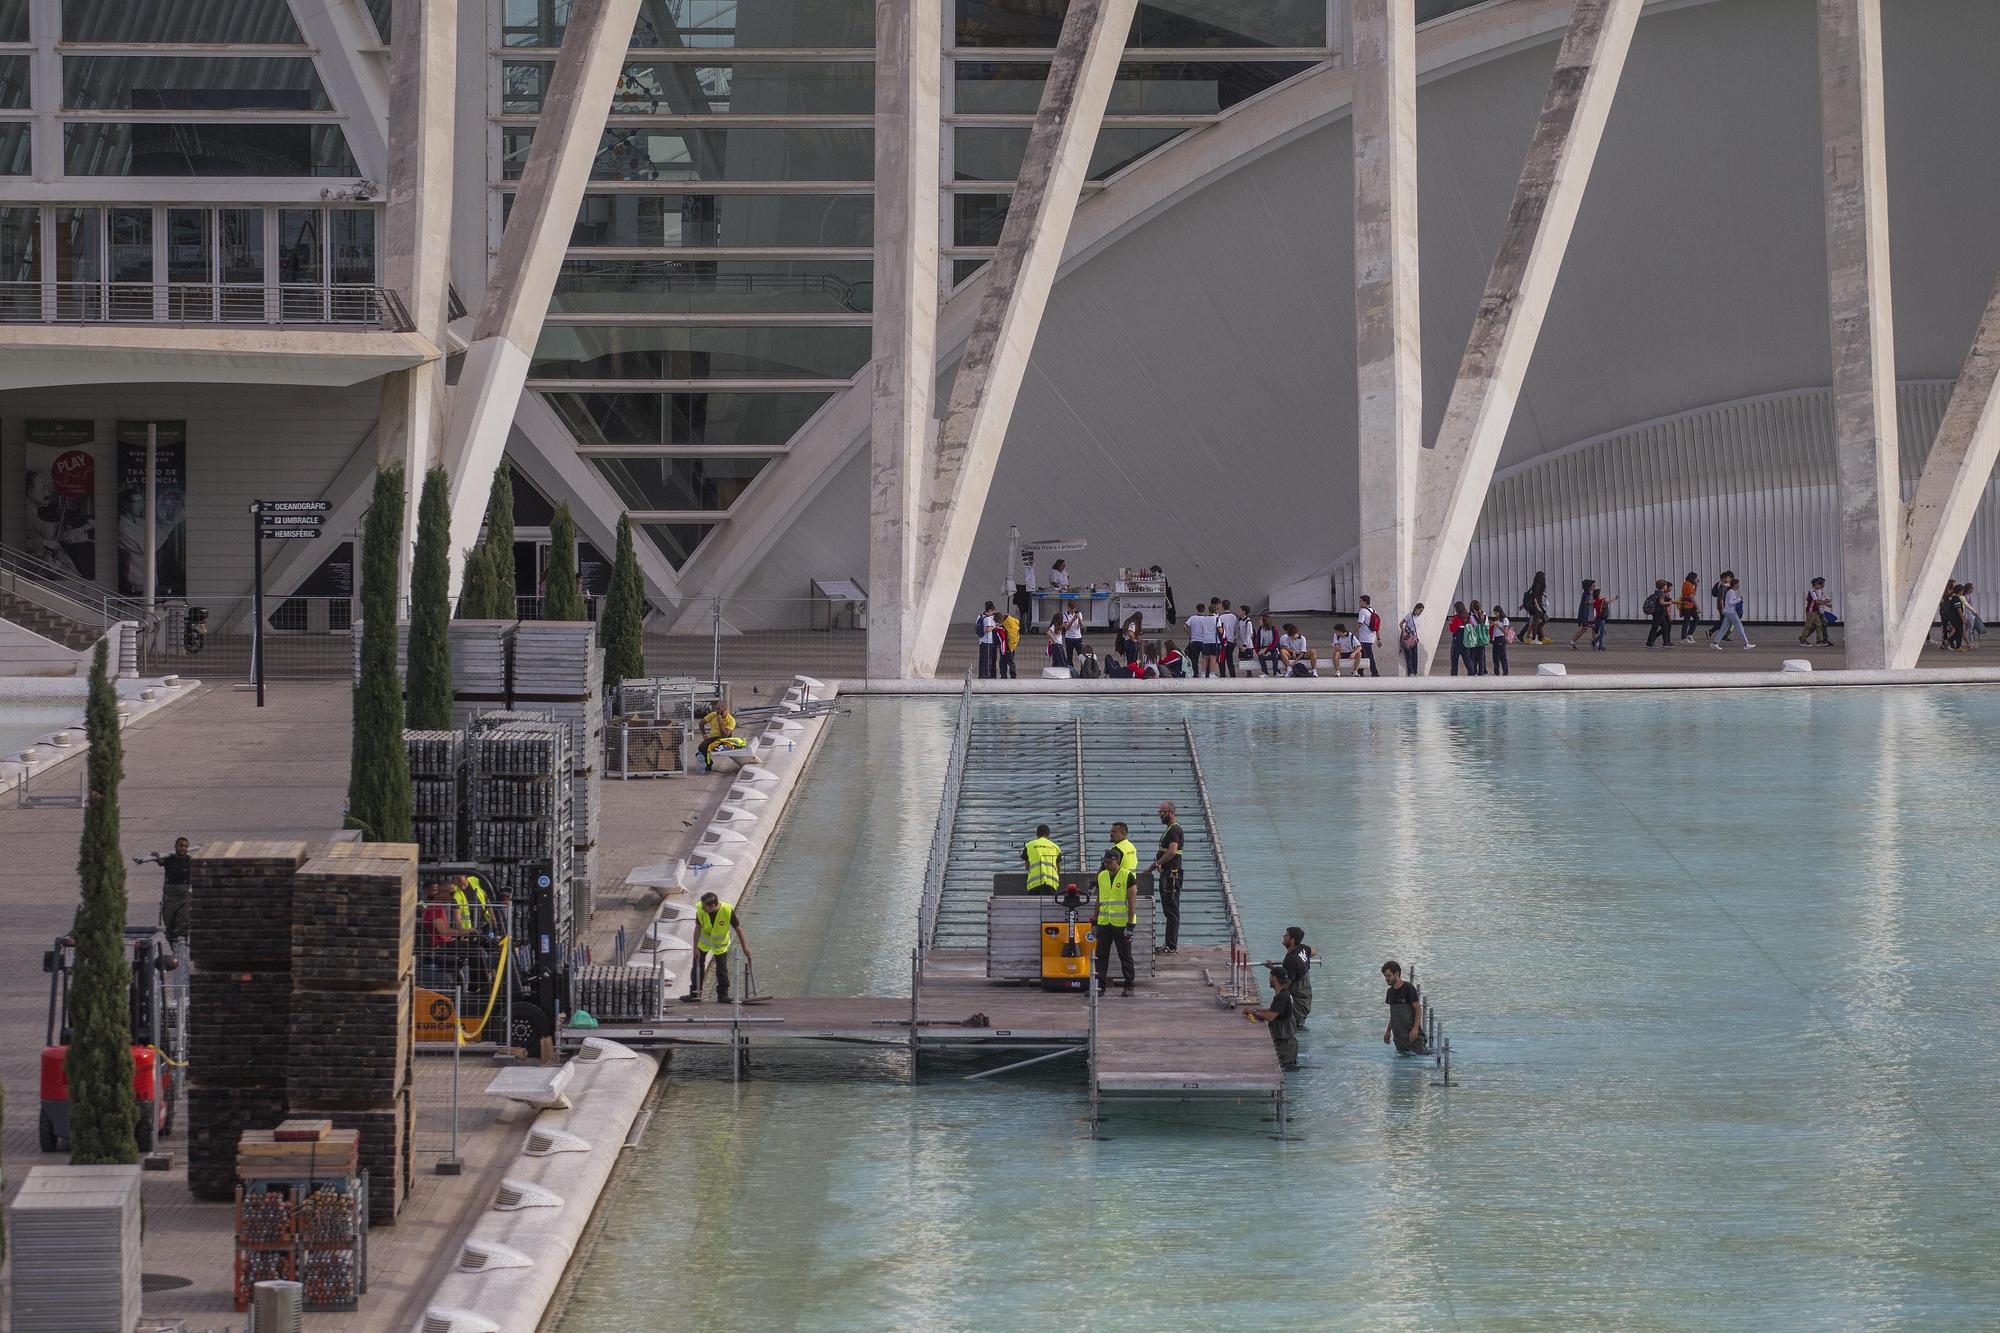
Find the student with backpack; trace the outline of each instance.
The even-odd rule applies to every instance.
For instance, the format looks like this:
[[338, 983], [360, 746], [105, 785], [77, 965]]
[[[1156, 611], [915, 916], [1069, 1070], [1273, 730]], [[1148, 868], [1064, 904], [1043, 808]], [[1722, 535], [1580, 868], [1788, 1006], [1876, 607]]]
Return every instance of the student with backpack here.
[[1475, 599], [1469, 605], [1466, 622], [1461, 632], [1468, 672], [1471, 676], [1484, 676], [1488, 674], [1486, 649], [1490, 641], [1487, 626], [1487, 618], [1480, 601]]
[[1607, 651], [1606, 637], [1610, 609], [1617, 597], [1606, 598], [1599, 587], [1594, 593], [1593, 604], [1593, 646], [1596, 651]]
[[1678, 605], [1681, 618], [1681, 642], [1692, 641], [1699, 625], [1700, 615], [1697, 595], [1698, 573], [1690, 570], [1681, 584]]
[[1000, 647], [1004, 634], [993, 602], [988, 601], [974, 622], [979, 646], [978, 675], [981, 679], [997, 678]]
[[1723, 641], [1727, 641], [1727, 632], [1724, 628], [1724, 612], [1726, 595], [1734, 578], [1733, 571], [1725, 570], [1718, 577], [1717, 581], [1711, 586], [1710, 593], [1716, 618], [1715, 624], [1711, 628], [1709, 636], [1713, 639], [1718, 631], [1723, 633]]
[[1466, 658], [1463, 632], [1470, 618], [1465, 603], [1455, 601], [1446, 626], [1451, 646], [1450, 676], [1458, 676], [1462, 665], [1467, 665], [1467, 673], [1471, 674]]
[[1576, 619], [1576, 628], [1569, 646], [1570, 651], [1574, 651], [1582, 640], [1593, 631], [1595, 620], [1595, 602], [1596, 582], [1591, 579], [1583, 579], [1581, 586], [1581, 594]]
[[1419, 675], [1420, 619], [1426, 608], [1423, 603], [1417, 603], [1413, 608], [1399, 623], [1399, 646], [1403, 656], [1406, 677]]
[[1753, 648], [1747, 637], [1747, 631], [1742, 624], [1741, 615], [1744, 603], [1740, 591], [1740, 584], [1733, 574], [1725, 574], [1726, 581], [1722, 598], [1718, 631], [1711, 634], [1711, 644], [1719, 651], [1732, 630], [1740, 637], [1744, 651]]
[[1656, 579], [1654, 588], [1641, 607], [1651, 621], [1646, 646], [1649, 650], [1655, 646], [1657, 640], [1658, 646], [1671, 648], [1673, 644], [1672, 626], [1670, 618], [1673, 602], [1669, 581], [1665, 579]]
[[1529, 621], [1520, 641], [1532, 644], [1547, 644], [1546, 626], [1550, 617], [1549, 612], [1546, 573], [1542, 571], [1537, 571], [1529, 589], [1523, 595], [1520, 606]]

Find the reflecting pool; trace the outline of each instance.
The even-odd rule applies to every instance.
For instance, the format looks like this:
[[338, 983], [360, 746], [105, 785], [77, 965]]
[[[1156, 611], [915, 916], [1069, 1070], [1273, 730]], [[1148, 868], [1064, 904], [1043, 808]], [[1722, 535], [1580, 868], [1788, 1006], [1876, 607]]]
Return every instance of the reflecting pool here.
[[[1255, 957], [1274, 957], [1283, 926], [1301, 924], [1324, 958], [1286, 1143], [1247, 1108], [1114, 1108], [1101, 1141], [1086, 1137], [1081, 1071], [1056, 1067], [967, 1084], [947, 1065], [910, 1086], [903, 1057], [769, 1056], [739, 1089], [720, 1060], [681, 1059], [561, 1325], [567, 1330], [1301, 1327], [1703, 1329], [2000, 1326], [2000, 1122], [1990, 1103], [2000, 1076], [2000, 945], [1987, 834], [1990, 738], [2000, 731], [2000, 689], [1911, 688], [1560, 695], [993, 703], [1023, 716], [1190, 717]], [[826, 737], [744, 918], [765, 992], [906, 993], [917, 893], [956, 700], [853, 700]], [[1431, 1064], [1389, 1054], [1377, 967], [1390, 956], [1414, 965], [1453, 1037], [1457, 1087], [1437, 1089]]]

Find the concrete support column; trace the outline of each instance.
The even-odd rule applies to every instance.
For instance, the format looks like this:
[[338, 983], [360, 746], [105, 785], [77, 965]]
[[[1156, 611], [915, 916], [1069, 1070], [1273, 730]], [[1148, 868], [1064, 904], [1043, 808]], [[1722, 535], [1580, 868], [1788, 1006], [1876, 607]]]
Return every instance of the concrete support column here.
[[1524, 381], [1618, 87], [1644, 0], [1576, 0], [1434, 450], [1423, 465], [1417, 506], [1416, 599], [1428, 605], [1419, 652], [1420, 670], [1427, 671]]
[[2000, 281], [1996, 283], [1901, 525], [1897, 568], [1899, 579], [1888, 606], [1895, 613], [1889, 666], [1900, 669], [1915, 667], [1942, 594], [2000, 456]]
[[1819, 0], [1819, 19], [1828, 277], [1843, 586], [1840, 609], [1846, 621], [1846, 666], [1856, 669], [1881, 669], [1890, 666], [1898, 608], [1891, 604], [1897, 578], [1900, 499], [1882, 75], [1881, 0]]
[[1018, 393], [1069, 232], [1107, 101], [1133, 20], [1137, 0], [1070, 0], [997, 250], [981, 275], [985, 287], [938, 432], [934, 465], [924, 503], [925, 521], [919, 555], [923, 586], [910, 652], [913, 673], [934, 674]]
[[635, 21], [639, 0], [575, 0], [513, 208], [452, 398], [445, 463], [451, 474], [451, 586], [455, 592], [462, 574], [463, 551], [477, 541], [494, 472], [500, 460], [596, 154]]
[[867, 666], [871, 678], [901, 679], [910, 676], [911, 627], [920, 588], [918, 560], [922, 492], [929, 465], [934, 413], [940, 238], [941, 5], [876, 0], [876, 73], [873, 367]]
[[[406, 0], [395, 8], [387, 199], [382, 249], [383, 285], [402, 299], [418, 334], [442, 350], [445, 340], [457, 59], [457, 7], [449, 0]], [[381, 463], [400, 463], [405, 467], [406, 501], [398, 590], [407, 594], [415, 540], [417, 505], [424, 473], [440, 455], [446, 423], [445, 363], [440, 358], [383, 377], [377, 444]]]
[[1352, 0], [1349, 9], [1350, 61], [1354, 74], [1354, 245], [1360, 524], [1360, 586], [1351, 592], [1369, 594], [1387, 633], [1414, 602], [1413, 542], [1416, 498], [1422, 453], [1422, 365], [1420, 317], [1414, 0]]

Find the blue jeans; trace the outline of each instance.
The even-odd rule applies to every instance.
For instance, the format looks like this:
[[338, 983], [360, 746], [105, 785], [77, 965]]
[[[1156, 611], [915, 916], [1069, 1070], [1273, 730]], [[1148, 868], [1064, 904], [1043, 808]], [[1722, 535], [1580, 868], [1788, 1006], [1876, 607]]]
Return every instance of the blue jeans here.
[[1723, 613], [1717, 629], [1711, 633], [1711, 641], [1717, 645], [1726, 640], [1732, 629], [1745, 646], [1749, 643], [1747, 632], [1742, 624], [1738, 613], [1732, 610]]

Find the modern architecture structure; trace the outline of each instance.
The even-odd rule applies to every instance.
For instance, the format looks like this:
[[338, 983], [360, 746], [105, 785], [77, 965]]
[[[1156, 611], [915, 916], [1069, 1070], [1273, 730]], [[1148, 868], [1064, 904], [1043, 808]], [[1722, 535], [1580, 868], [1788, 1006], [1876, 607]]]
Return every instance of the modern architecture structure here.
[[[1594, 576], [1635, 604], [1657, 576], [1736, 569], [1754, 616], [1792, 617], [1807, 579], [1825, 574], [1851, 624], [1851, 661], [1904, 664], [1948, 574], [2000, 583], [1988, 299], [2000, 261], [2000, 160], [1967, 148], [2000, 114], [1981, 56], [2000, 47], [2000, 9], [1959, 0], [1193, 0], [661, 0], [0, 0], [0, 541], [113, 591], [138, 592], [144, 480], [141, 441], [174, 476], [181, 562], [157, 594], [226, 600], [252, 582], [243, 506], [255, 498], [326, 499], [335, 537], [356, 527], [378, 458], [452, 468], [456, 543], [470, 544], [503, 451], [541, 501], [568, 501], [597, 551], [629, 513], [660, 625], [713, 608], [743, 628], [804, 621], [811, 582], [850, 578], [868, 588], [874, 670], [926, 673], [944, 633], [1009, 577], [1008, 534], [1087, 539], [1080, 576], [1159, 562], [1181, 592], [1302, 610], [1477, 596], [1511, 602], [1539, 569], [1561, 593]], [[351, 589], [352, 550], [337, 540], [283, 544], [265, 573], [274, 594]], [[538, 533], [528, 522], [519, 567], [532, 582]]]

